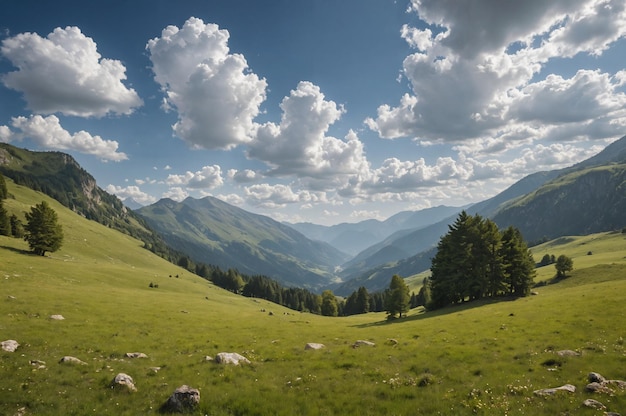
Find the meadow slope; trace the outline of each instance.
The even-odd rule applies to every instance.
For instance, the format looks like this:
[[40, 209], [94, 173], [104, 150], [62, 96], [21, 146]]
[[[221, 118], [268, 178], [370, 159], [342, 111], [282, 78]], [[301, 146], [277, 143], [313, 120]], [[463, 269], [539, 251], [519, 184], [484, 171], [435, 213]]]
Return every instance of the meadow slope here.
[[[626, 258], [626, 234], [597, 235], [594, 241], [569, 240], [542, 249], [574, 257], [575, 270], [567, 280], [539, 288], [539, 295], [516, 300], [465, 305], [426, 313], [421, 309], [412, 310], [408, 317], [388, 324], [384, 314], [370, 314], [341, 318], [330, 318], [295, 312], [265, 301], [233, 295], [143, 249], [139, 241], [74, 214], [51, 199], [7, 181], [14, 198], [4, 201], [8, 211], [21, 215], [34, 204], [46, 199], [57, 212], [66, 235], [63, 249], [43, 257], [29, 255], [25, 241], [0, 236], [0, 341], [15, 339], [21, 344], [15, 353], [0, 351], [0, 415], [130, 415], [155, 414], [176, 387], [186, 384], [201, 390], [201, 404], [196, 414], [221, 415], [382, 415], [426, 415], [505, 414], [509, 415], [602, 414], [581, 406], [585, 399], [594, 397], [613, 411], [626, 413], [626, 391], [593, 396], [583, 390], [588, 372], [597, 371], [608, 378], [626, 380]], [[253, 361], [250, 366], [226, 367], [204, 360], [222, 351], [240, 353]], [[133, 376], [138, 392], [129, 393], [109, 388], [110, 382], [119, 371]], [[534, 390], [567, 383], [577, 386], [577, 391], [544, 398], [533, 395]], [[69, 354], [85, 361], [85, 365], [59, 364], [60, 358]], [[306, 342], [322, 342], [327, 348], [317, 351], [304, 351]], [[377, 346], [351, 348], [360, 339], [373, 341]], [[144, 352], [146, 359], [125, 359], [126, 352]], [[559, 357], [557, 350], [576, 350], [581, 356]], [[538, 279], [549, 277], [550, 269], [540, 270]], [[52, 314], [63, 314], [65, 321], [50, 320]]]

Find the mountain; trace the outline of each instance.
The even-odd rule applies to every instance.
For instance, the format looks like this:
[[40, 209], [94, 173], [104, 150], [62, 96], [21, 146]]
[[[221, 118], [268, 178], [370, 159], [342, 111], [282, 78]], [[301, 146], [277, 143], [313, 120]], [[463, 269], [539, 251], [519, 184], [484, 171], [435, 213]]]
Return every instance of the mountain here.
[[140, 208], [144, 206], [143, 205], [137, 202], [132, 198], [129, 197], [124, 200], [123, 203], [128, 209], [135, 210]]
[[0, 143], [0, 173], [11, 179], [16, 183], [44, 193], [84, 217], [132, 236], [142, 241], [154, 252], [162, 256], [170, 255], [169, 249], [158, 235], [148, 228], [143, 220], [124, 205], [120, 199], [106, 192], [99, 187], [92, 175], [82, 168], [72, 156], [61, 152], [38, 152], [16, 147], [5, 143]]
[[[626, 136], [611, 144], [595, 156], [567, 168], [544, 172], [538, 172], [525, 177], [494, 197], [466, 208], [466, 212], [493, 219], [500, 227], [515, 226], [520, 229], [526, 240], [530, 242], [566, 235], [581, 235], [602, 231], [607, 231], [626, 226], [626, 186], [624, 180], [624, 165], [626, 161]], [[379, 286], [393, 274], [408, 276], [428, 269], [431, 262], [424, 262], [421, 253], [435, 246], [441, 236], [448, 232], [448, 225], [455, 219], [455, 215], [444, 220], [412, 232], [399, 232], [368, 248], [343, 265], [340, 275], [345, 282], [342, 287], [352, 288], [355, 284], [349, 282], [354, 279], [368, 283], [367, 288]]]
[[494, 222], [502, 227], [510, 225], [517, 227], [528, 241], [535, 242], [542, 240], [547, 240], [566, 235], [585, 235], [598, 232], [619, 229], [626, 226], [626, 163], [586, 168], [567, 173], [545, 184], [533, 192], [509, 204], [493, 216]]
[[287, 224], [311, 239], [325, 242], [348, 254], [353, 256], [389, 237], [396, 232], [414, 229], [418, 229], [437, 222], [461, 210], [457, 207], [439, 206], [416, 211], [404, 211], [396, 214], [383, 221], [370, 219], [356, 223], [343, 223], [331, 226], [326, 226], [309, 223], [303, 223]]
[[250, 275], [265, 275], [287, 286], [294, 286], [315, 290], [328, 285], [334, 280], [333, 273], [334, 268], [346, 260], [347, 256], [326, 243], [310, 240], [297, 231], [268, 217], [251, 213], [212, 197], [200, 199], [188, 198], [179, 203], [168, 199], [163, 199], [152, 205], [141, 208], [136, 211], [150, 226], [159, 232], [170, 246], [189, 255], [192, 260], [218, 266], [223, 269], [234, 268], [242, 273]]

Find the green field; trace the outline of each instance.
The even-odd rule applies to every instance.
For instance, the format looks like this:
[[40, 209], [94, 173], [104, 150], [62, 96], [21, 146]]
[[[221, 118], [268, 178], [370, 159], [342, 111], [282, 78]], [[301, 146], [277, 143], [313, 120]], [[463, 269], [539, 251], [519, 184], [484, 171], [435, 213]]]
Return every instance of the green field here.
[[[603, 412], [582, 407], [582, 402], [589, 397], [600, 401], [611, 411], [626, 413], [626, 391], [593, 395], [584, 391], [588, 372], [596, 371], [608, 378], [626, 380], [626, 234], [616, 233], [564, 239], [533, 248], [536, 261], [545, 253], [572, 256], [575, 269], [566, 280], [538, 288], [539, 295], [516, 300], [464, 305], [431, 312], [413, 309], [407, 318], [388, 323], [383, 313], [334, 318], [295, 312], [265, 301], [236, 296], [151, 254], [136, 240], [78, 216], [47, 197], [7, 182], [14, 199], [5, 200], [5, 208], [19, 215], [45, 198], [57, 212], [66, 236], [62, 249], [45, 257], [29, 255], [25, 241], [0, 236], [0, 341], [15, 339], [21, 344], [15, 353], [0, 351], [0, 415], [155, 415], [176, 387], [186, 384], [201, 391], [200, 415], [473, 415], [551, 415], [568, 414], [597, 415]], [[220, 352], [237, 352], [249, 358], [253, 364], [239, 367], [219, 365], [204, 359]], [[110, 388], [111, 379], [120, 371], [131, 375], [138, 391], [131, 393]], [[546, 398], [534, 396], [534, 390], [568, 384], [576, 385], [577, 391]], [[537, 281], [550, 279], [554, 274], [553, 265], [538, 269]], [[60, 364], [60, 358], [69, 355], [82, 359], [87, 365]], [[317, 352], [303, 349], [307, 342], [324, 343], [326, 348]], [[149, 356], [143, 359], [125, 359], [126, 352], [143, 352]], [[555, 352], [566, 349], [580, 352], [581, 356], [561, 357]], [[377, 346], [351, 348], [360, 339], [373, 341]], [[66, 320], [49, 319], [52, 314], [62, 314]], [[45, 365], [31, 365], [30, 360], [45, 361]]]

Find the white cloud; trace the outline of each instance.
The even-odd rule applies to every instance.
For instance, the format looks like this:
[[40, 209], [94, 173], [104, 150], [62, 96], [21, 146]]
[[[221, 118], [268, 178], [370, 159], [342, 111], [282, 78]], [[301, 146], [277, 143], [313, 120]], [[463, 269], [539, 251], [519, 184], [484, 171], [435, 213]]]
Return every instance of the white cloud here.
[[209, 149], [229, 149], [251, 140], [256, 126], [253, 120], [259, 113], [259, 108], [265, 97], [266, 81], [250, 71], [243, 55], [229, 53], [228, 41], [229, 35], [228, 31], [214, 24], [206, 24], [200, 19], [192, 17], [186, 21], [181, 29], [175, 26], [168, 26], [161, 32], [161, 37], [150, 40], [146, 47], [150, 54], [156, 81], [166, 94], [167, 108], [175, 109], [178, 113], [178, 121], [173, 127], [175, 134], [195, 147]]
[[272, 208], [283, 207], [288, 204], [301, 203], [316, 203], [327, 202], [326, 195], [324, 192], [314, 192], [306, 190], [300, 190], [295, 192], [290, 186], [279, 184], [272, 185], [268, 184], [258, 184], [244, 188], [246, 201], [253, 205], [266, 208]]
[[223, 185], [223, 179], [220, 166], [216, 165], [204, 166], [200, 171], [192, 172], [188, 171], [184, 174], [180, 175], [167, 175], [166, 183], [171, 186], [185, 186], [192, 189], [213, 189]]
[[539, 0], [506, 3], [489, 1], [459, 2], [451, 0], [413, 0], [411, 9], [434, 30], [403, 27], [400, 35], [420, 51], [407, 57], [403, 64], [403, 74], [410, 83], [412, 92], [404, 95], [397, 106], [383, 105], [378, 108], [377, 117], [366, 119], [366, 124], [384, 138], [412, 137], [427, 142], [461, 142], [478, 139], [493, 139], [492, 146], [506, 147], [510, 141], [559, 140], [609, 139], [621, 136], [626, 122], [624, 93], [618, 90], [623, 84], [623, 73], [610, 74], [594, 68], [583, 69], [569, 78], [548, 73], [544, 69], [553, 61], [564, 61], [579, 54], [600, 55], [615, 41], [626, 36], [626, 7], [623, 0], [557, 0], [548, 2]]
[[264, 176], [259, 173], [249, 169], [240, 170], [234, 169], [230, 169], [227, 173], [227, 177], [233, 180], [238, 183], [249, 183], [254, 182], [258, 180]]
[[132, 186], [122, 187], [109, 184], [105, 189], [108, 193], [117, 195], [120, 198], [124, 200], [130, 198], [136, 202], [143, 205], [148, 205], [156, 202], [156, 198], [140, 190], [139, 186]]
[[66, 27], [65, 29], [57, 28], [44, 39], [35, 33], [24, 33], [2, 40], [1, 52], [18, 70], [3, 75], [1, 79], [5, 86], [23, 93], [29, 107], [33, 112], [46, 114], [61, 113], [68, 115], [86, 117], [93, 116], [100, 117], [109, 113], [128, 114], [143, 104], [134, 89], [126, 87], [123, 82], [126, 78], [124, 65], [118, 60], [102, 58], [98, 52], [96, 43], [90, 38], [86, 36], [76, 27]]
[[168, 198], [178, 202], [180, 202], [187, 198], [189, 195], [183, 188], [179, 187], [172, 187], [162, 194], [162, 198]]
[[20, 140], [27, 137], [43, 147], [60, 150], [72, 150], [82, 153], [96, 156], [103, 160], [120, 161], [128, 159], [127, 155], [122, 152], [118, 152], [118, 141], [104, 140], [99, 135], [93, 136], [89, 133], [82, 130], [73, 134], [70, 133], [62, 127], [58, 118], [54, 115], [43, 117], [39, 115], [32, 115], [28, 118], [22, 116], [12, 118], [12, 127], [18, 130], [18, 132], [10, 132], [7, 126], [0, 126], [0, 137], [8, 138], [7, 141]]
[[350, 131], [343, 141], [326, 135], [330, 125], [339, 120], [345, 110], [332, 101], [327, 101], [317, 86], [309, 82], [300, 82], [295, 90], [291, 91], [290, 96], [284, 98], [280, 106], [283, 112], [280, 124], [269, 122], [259, 127], [255, 140], [249, 144], [248, 156], [261, 160], [272, 166], [269, 175], [294, 175], [334, 182], [340, 180], [342, 176], [356, 175], [369, 169], [362, 143], [354, 132]]

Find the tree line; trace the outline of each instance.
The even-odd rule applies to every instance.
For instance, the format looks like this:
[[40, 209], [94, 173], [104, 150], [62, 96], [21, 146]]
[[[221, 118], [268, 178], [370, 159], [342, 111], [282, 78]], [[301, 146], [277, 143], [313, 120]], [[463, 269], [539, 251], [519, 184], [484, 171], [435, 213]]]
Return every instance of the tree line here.
[[450, 231], [439, 240], [436, 254], [432, 261], [430, 278], [426, 281], [423, 289], [427, 308], [434, 309], [467, 301], [502, 296], [524, 296], [529, 295], [535, 273], [535, 264], [532, 254], [518, 229], [511, 226], [501, 232], [495, 223], [478, 215], [470, 216], [463, 210], [454, 223], [448, 226]]

